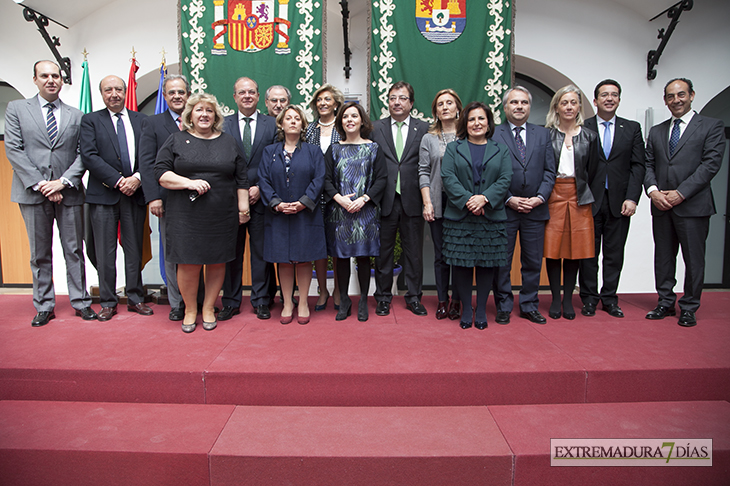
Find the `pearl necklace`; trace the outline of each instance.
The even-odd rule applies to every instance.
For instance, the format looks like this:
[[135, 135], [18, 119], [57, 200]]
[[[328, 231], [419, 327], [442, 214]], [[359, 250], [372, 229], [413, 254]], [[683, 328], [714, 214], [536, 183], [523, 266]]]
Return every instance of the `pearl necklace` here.
[[331, 126], [335, 123], [336, 119], [336, 118], [334, 119], [328, 123], [324, 123], [320, 120], [319, 119], [318, 124], [322, 127], [327, 127]]

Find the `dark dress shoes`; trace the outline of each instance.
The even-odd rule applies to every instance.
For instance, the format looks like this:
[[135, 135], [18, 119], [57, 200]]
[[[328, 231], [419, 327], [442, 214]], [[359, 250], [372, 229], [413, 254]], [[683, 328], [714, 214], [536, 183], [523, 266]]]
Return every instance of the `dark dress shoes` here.
[[487, 321], [477, 321], [474, 323], [474, 327], [480, 330], [483, 330], [487, 328], [488, 326], [488, 325]]
[[180, 307], [171, 308], [171, 309], [169, 313], [169, 320], [172, 321], [179, 321], [183, 320], [185, 311], [184, 308]]
[[224, 321], [229, 320], [235, 315], [240, 314], [240, 309], [237, 307], [230, 306], [226, 306], [218, 313], [217, 320], [220, 321]]
[[53, 311], [39, 311], [33, 319], [31, 323], [32, 327], [39, 327], [44, 326], [49, 323], [50, 320], [55, 318], [55, 315]]
[[449, 320], [459, 320], [461, 317], [461, 302], [452, 300], [449, 306], [448, 314]]
[[117, 314], [117, 306], [112, 306], [114, 307], [103, 307], [98, 315], [98, 320], [101, 321], [107, 321], [111, 320], [112, 317]]
[[542, 315], [536, 310], [526, 312], [520, 312], [520, 317], [527, 319], [532, 322], [538, 324], [546, 324], [546, 318]]
[[427, 312], [426, 308], [422, 305], [420, 301], [416, 301], [412, 302], [406, 303], [406, 307], [415, 315], [420, 316], [426, 316]]
[[386, 301], [381, 301], [377, 303], [376, 311], [376, 315], [381, 316], [385, 316], [390, 314], [390, 303]]
[[128, 311], [136, 313], [143, 316], [148, 316], [153, 315], [153, 311], [150, 307], [143, 303], [139, 303], [137, 304], [131, 304], [127, 305]]
[[509, 324], [510, 322], [510, 312], [504, 311], [498, 311], [496, 315], [495, 322], [499, 324]]
[[657, 305], [657, 307], [651, 311], [646, 314], [646, 319], [655, 320], [659, 320], [663, 319], [667, 316], [676, 316], [676, 311], [674, 307], [668, 307], [660, 305]]
[[436, 318], [437, 320], [441, 320], [445, 319], [448, 315], [448, 310], [449, 302], [447, 301], [439, 301], [436, 313]]
[[344, 320], [351, 315], [351, 301], [347, 302], [341, 301], [338, 311], [336, 315], [336, 321], [340, 321]]
[[84, 307], [86, 308], [78, 309], [75, 311], [75, 315], [82, 318], [84, 320], [95, 320], [97, 319], [97, 315], [95, 311], [90, 307]]
[[695, 316], [695, 312], [687, 310], [682, 310], [678, 322], [679, 325], [685, 327], [693, 327], [697, 325], [696, 317]]
[[595, 316], [596, 312], [596, 305], [594, 304], [589, 303], [583, 305], [581, 312], [582, 315], [590, 317]]
[[[266, 320], [271, 318], [271, 314], [268, 305], [260, 305], [255, 308], [256, 314], [258, 319]], [[220, 320], [220, 316], [218, 319]]]
[[618, 304], [609, 304], [607, 305], [603, 305], [603, 310], [609, 314], [610, 316], [618, 318], [623, 318], [624, 314], [622, 310], [619, 306]]

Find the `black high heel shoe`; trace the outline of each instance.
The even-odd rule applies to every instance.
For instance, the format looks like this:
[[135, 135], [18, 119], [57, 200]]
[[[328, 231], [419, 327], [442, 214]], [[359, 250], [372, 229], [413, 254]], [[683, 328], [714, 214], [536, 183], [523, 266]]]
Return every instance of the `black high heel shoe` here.
[[361, 296], [358, 306], [358, 320], [362, 322], [367, 321], [369, 317], [368, 315], [368, 311], [367, 296]]
[[344, 320], [351, 315], [351, 302], [341, 302], [336, 317], [336, 321], [340, 321]]

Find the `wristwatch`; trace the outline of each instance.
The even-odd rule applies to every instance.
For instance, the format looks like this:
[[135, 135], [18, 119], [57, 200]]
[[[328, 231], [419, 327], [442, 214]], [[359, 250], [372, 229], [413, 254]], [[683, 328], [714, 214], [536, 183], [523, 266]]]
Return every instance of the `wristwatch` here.
[[362, 195], [364, 196], [361, 196], [366, 204], [368, 202], [370, 201], [370, 197], [366, 194]]

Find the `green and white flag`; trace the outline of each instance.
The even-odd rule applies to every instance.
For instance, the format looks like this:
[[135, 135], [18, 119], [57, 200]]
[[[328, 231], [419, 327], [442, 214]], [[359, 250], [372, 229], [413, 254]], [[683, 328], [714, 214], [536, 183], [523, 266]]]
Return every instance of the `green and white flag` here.
[[458, 93], [464, 105], [472, 101], [482, 101], [493, 109], [497, 123], [501, 122], [501, 111], [497, 111], [504, 91], [509, 87], [512, 77], [512, 20], [513, 2], [502, 0], [378, 0], [371, 3], [370, 109], [373, 120], [388, 116], [387, 94], [391, 85], [402, 79], [414, 87], [416, 101], [411, 115], [419, 118], [431, 121], [431, 104], [434, 96], [440, 89], [451, 88]]
[[184, 74], [188, 77], [193, 92], [213, 93], [225, 107], [226, 114], [234, 113], [236, 109], [233, 99], [233, 83], [240, 77], [249, 77], [258, 83], [260, 92], [259, 109], [265, 113], [264, 96], [266, 89], [273, 85], [285, 85], [292, 93], [292, 103], [304, 107], [311, 99], [313, 92], [323, 83], [323, 51], [322, 13], [325, 8], [324, 0], [253, 0], [180, 0], [181, 56]]

